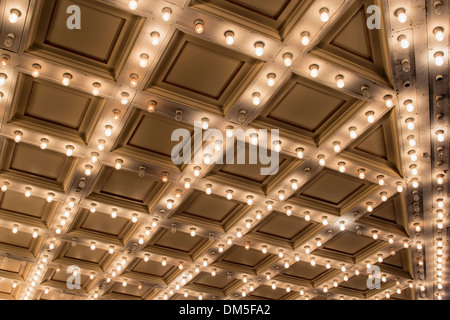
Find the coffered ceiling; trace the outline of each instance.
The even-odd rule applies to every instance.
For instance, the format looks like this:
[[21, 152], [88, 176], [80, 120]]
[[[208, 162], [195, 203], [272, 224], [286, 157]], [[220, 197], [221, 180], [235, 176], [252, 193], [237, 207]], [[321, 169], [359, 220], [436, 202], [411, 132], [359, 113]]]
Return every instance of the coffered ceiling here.
[[[448, 1], [418, 0], [139, 0], [135, 10], [129, 0], [4, 0], [0, 2], [1, 65], [0, 70], [0, 299], [67, 300], [228, 300], [375, 300], [448, 299], [448, 293], [448, 89]], [[268, 162], [250, 163], [255, 144], [260, 144], [260, 153], [278, 157], [279, 165], [272, 175], [261, 174]], [[234, 128], [259, 132], [257, 143], [249, 135], [231, 139], [226, 133]], [[273, 144], [274, 132], [264, 135], [260, 130], [279, 130], [278, 148]], [[80, 29], [71, 27], [80, 8]], [[175, 154], [192, 161], [174, 164]], [[232, 149], [236, 150], [225, 162], [219, 160]], [[207, 129], [218, 129], [223, 136], [212, 135]], [[241, 153], [245, 152], [245, 164], [238, 164]], [[443, 28], [443, 42], [438, 36], [439, 27]], [[444, 54], [443, 65], [439, 63], [439, 51]], [[68, 285], [78, 279], [79, 289]], [[177, 146], [185, 148], [179, 153], [173, 151]], [[178, 129], [186, 140], [179, 140]]]

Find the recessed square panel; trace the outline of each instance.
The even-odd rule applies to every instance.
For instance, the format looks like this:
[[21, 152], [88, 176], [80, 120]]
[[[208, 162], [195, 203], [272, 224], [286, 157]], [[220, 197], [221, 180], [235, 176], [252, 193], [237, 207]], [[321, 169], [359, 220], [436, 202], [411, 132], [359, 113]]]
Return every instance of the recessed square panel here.
[[55, 152], [50, 150], [42, 150], [41, 148], [23, 143], [18, 144], [10, 140], [5, 140], [1, 148], [0, 171], [6, 177], [13, 179], [17, 179], [26, 183], [32, 182], [45, 188], [51, 188], [56, 191], [65, 191], [74, 175], [78, 160], [72, 157], [68, 157], [64, 154]]
[[290, 217], [285, 214], [278, 212], [273, 212], [267, 217], [254, 229], [247, 235], [248, 238], [281, 246], [293, 249], [299, 246], [311, 236], [323, 229], [322, 225], [306, 221], [302, 218], [292, 216]]
[[45, 199], [34, 197], [25, 198], [23, 194], [13, 191], [9, 191], [0, 195], [0, 209], [16, 214], [26, 216], [35, 219], [42, 219], [44, 214], [47, 210], [47, 207], [51, 206]]
[[123, 206], [129, 207], [131, 209], [148, 211], [150, 203], [157, 201], [157, 197], [161, 195], [161, 190], [170, 187], [169, 183], [166, 184], [159, 180], [158, 181], [149, 176], [140, 177], [138, 174], [124, 170], [116, 170], [110, 167], [102, 167], [97, 180], [91, 190], [89, 199], [100, 201], [105, 201], [113, 205], [117, 205], [118, 201]]
[[273, 0], [269, 1], [247, 0], [195, 0], [190, 4], [193, 8], [213, 15], [217, 17], [248, 28], [257, 33], [262, 33], [269, 37], [282, 41], [288, 35], [314, 2], [314, 0]]
[[65, 257], [73, 259], [85, 261], [97, 264], [104, 258], [107, 253], [108, 255], [107, 251], [100, 249], [92, 250], [87, 246], [78, 245], [74, 247], [70, 246], [64, 255]]
[[[222, 183], [226, 183], [232, 186], [249, 188], [248, 189], [261, 194], [267, 194], [275, 187], [276, 181], [281, 180], [302, 164], [301, 160], [279, 153], [273, 154], [269, 151], [257, 149], [247, 143], [236, 142], [234, 146], [234, 159], [233, 163], [228, 162], [225, 164], [216, 164], [211, 172], [207, 177], [208, 179]], [[264, 154], [276, 158], [278, 162], [278, 167], [274, 161], [267, 164], [262, 164], [259, 154]], [[252, 159], [255, 152], [259, 155], [257, 159]], [[265, 170], [267, 174], [263, 174]]]
[[74, 245], [68, 242], [63, 242], [60, 246], [54, 260], [57, 263], [71, 265], [76, 265], [82, 268], [90, 269], [96, 271], [103, 272], [115, 258], [117, 254], [109, 254], [107, 250], [102, 249], [98, 247], [91, 251], [90, 245], [78, 244]]
[[[13, 251], [16, 254], [20, 254], [28, 258], [34, 258], [42, 248], [44, 241], [42, 237], [33, 238], [31, 233], [19, 231], [15, 234], [9, 229], [0, 226], [0, 251], [4, 251], [9, 252]], [[4, 267], [8, 266], [14, 268], [14, 265], [9, 265], [5, 264]], [[11, 270], [12, 273], [15, 270]]]
[[[194, 131], [194, 127], [156, 114], [150, 114], [139, 109], [134, 109], [131, 114], [126, 123], [124, 129], [113, 147], [114, 152], [159, 166], [162, 165], [170, 169], [181, 170], [184, 166], [175, 166], [172, 160], [172, 150], [182, 141], [172, 141], [172, 133], [179, 129], [185, 129], [193, 135]], [[157, 105], [163, 109], [164, 106]], [[183, 156], [182, 151], [179, 155]]]
[[[31, 32], [27, 40], [26, 51], [32, 55], [66, 65], [113, 80], [117, 78], [123, 67], [145, 19], [134, 15], [124, 10], [102, 3], [94, 3], [88, 0], [50, 0], [39, 2], [36, 11], [36, 15], [32, 21]], [[79, 6], [81, 13], [81, 29], [68, 29], [67, 23], [69, 16], [66, 11], [72, 5]]]
[[286, 275], [305, 280], [312, 281], [317, 278], [319, 277], [328, 271], [325, 267], [316, 265], [317, 266], [313, 266], [309, 263], [302, 261], [300, 261], [291, 266], [290, 268], [283, 272], [283, 275]]
[[235, 245], [224, 253], [213, 265], [224, 269], [228, 269], [251, 274], [258, 274], [267, 268], [277, 260], [277, 256], [270, 254], [264, 254], [260, 251], [253, 249], [247, 250], [243, 247]]
[[186, 223], [190, 223], [211, 228], [222, 232], [228, 230], [231, 225], [246, 213], [248, 209], [245, 204], [236, 201], [230, 200], [212, 195], [207, 195], [203, 193], [195, 191], [190, 196], [190, 198], [183, 203], [171, 217], [172, 219]]
[[286, 290], [279, 288], [273, 289], [269, 286], [263, 285], [261, 285], [252, 292], [250, 297], [254, 297], [262, 299], [273, 300], [282, 300], [283, 298], [284, 297], [288, 295], [288, 293], [286, 293]]
[[312, 207], [325, 212], [336, 215], [341, 215], [364, 199], [379, 188], [377, 185], [371, 183], [366, 180], [362, 180], [345, 174], [328, 169], [323, 169], [305, 184], [291, 200], [299, 204]]
[[[252, 124], [258, 128], [265, 129], [280, 129], [280, 135], [296, 140], [300, 142], [315, 145], [319, 145], [336, 131], [365, 105], [365, 102], [357, 99], [340, 91], [335, 90], [321, 84], [294, 74], [290, 78], [284, 82], [280, 88], [266, 104], [259, 115]], [[311, 108], [315, 105], [320, 105], [320, 108]]]
[[210, 273], [202, 272], [192, 281], [185, 287], [186, 289], [204, 293], [208, 293], [213, 295], [224, 296], [228, 295], [239, 287], [241, 287], [242, 283], [239, 279], [234, 278], [230, 278], [226, 275], [220, 274], [213, 276]]
[[356, 255], [366, 248], [376, 243], [376, 241], [366, 236], [359, 236], [353, 233], [349, 232], [344, 232], [329, 241], [324, 244], [323, 249], [339, 252], [349, 255]]
[[151, 78], [147, 85], [146, 92], [163, 97], [169, 100], [187, 105], [191, 107], [220, 114], [226, 113], [236, 99], [236, 94], [242, 93], [249, 84], [249, 82], [264, 63], [238, 52], [211, 43], [199, 38], [189, 35], [177, 30]]
[[65, 138], [69, 137], [80, 143], [88, 144], [89, 140], [94, 129], [103, 110], [106, 100], [75, 89], [20, 73], [19, 73], [17, 85], [12, 103], [12, 109], [9, 116], [9, 123], [40, 131], [50, 135], [55, 135], [61, 138]]
[[145, 249], [151, 253], [156, 253], [160, 255], [193, 261], [201, 254], [211, 246], [215, 242], [211, 242], [207, 239], [198, 236], [192, 237], [186, 233], [178, 231], [174, 233], [167, 229], [160, 228], [153, 236]]

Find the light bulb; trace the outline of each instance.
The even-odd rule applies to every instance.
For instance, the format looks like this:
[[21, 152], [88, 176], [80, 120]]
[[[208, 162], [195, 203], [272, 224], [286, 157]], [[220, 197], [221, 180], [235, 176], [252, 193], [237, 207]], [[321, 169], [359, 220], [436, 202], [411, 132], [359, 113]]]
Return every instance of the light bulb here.
[[157, 31], [151, 33], [151, 39], [152, 45], [156, 46], [157, 45], [159, 44], [160, 40], [160, 35]]
[[419, 187], [419, 183], [417, 179], [413, 179], [412, 182], [412, 184], [413, 188], [417, 189]]
[[107, 125], [106, 127], [105, 125], [105, 135], [106, 137], [110, 137], [112, 134], [113, 127], [111, 125]]
[[367, 207], [367, 211], [369, 212], [373, 212], [373, 204], [372, 202], [368, 202], [366, 205]]
[[346, 169], [345, 166], [345, 162], [341, 162], [337, 165], [339, 166], [339, 171], [342, 173], [344, 173]]
[[0, 73], [0, 87], [5, 85], [7, 78], [8, 78], [6, 74], [2, 73]]
[[68, 73], [64, 73], [63, 76], [62, 84], [65, 86], [69, 86], [70, 85], [70, 81], [73, 77], [72, 75]]
[[349, 134], [351, 139], [356, 139], [357, 137], [357, 128], [355, 127], [350, 127], [349, 130]]
[[17, 143], [21, 142], [23, 135], [24, 134], [20, 131], [15, 131], [14, 136], [15, 134], [14, 141]]
[[206, 184], [206, 193], [207, 195], [211, 195], [212, 193], [212, 185], [208, 184], [207, 186]]
[[192, 228], [191, 227], [190, 232], [191, 237], [195, 237], [196, 235], [196, 228]]
[[444, 184], [444, 180], [445, 176], [441, 174], [436, 176], [437, 180], [437, 184], [439, 185], [443, 185]]
[[311, 77], [315, 78], [318, 77], [319, 73], [319, 66], [316, 64], [314, 64], [309, 67], [310, 71], [310, 73]]
[[386, 192], [381, 192], [380, 195], [381, 195], [381, 199], [383, 202], [387, 202], [388, 199], [387, 194]]
[[204, 31], [204, 22], [201, 20], [197, 20], [194, 22], [195, 28], [195, 32], [198, 34], [202, 34]]
[[245, 199], [247, 199], [247, 203], [249, 206], [253, 205], [253, 201], [254, 197], [250, 195]]
[[138, 219], [138, 218], [137, 214], [133, 214], [132, 217], [131, 221], [134, 223], [137, 223]]
[[105, 145], [106, 141], [102, 139], [101, 139], [99, 140], [98, 141], [98, 149], [99, 151], [103, 151], [105, 149]]
[[255, 54], [259, 57], [263, 55], [264, 51], [265, 44], [262, 42], [257, 42], [254, 44], [255, 50]]
[[335, 142], [333, 143], [334, 147], [334, 152], [339, 153], [341, 150], [340, 142]]
[[21, 15], [21, 12], [19, 10], [15, 9], [11, 9], [10, 13], [9, 18], [10, 23], [16, 23]]
[[444, 142], [445, 138], [445, 132], [441, 130], [440, 130], [436, 132], [437, 140], [440, 142]]
[[120, 170], [122, 169], [123, 161], [124, 160], [118, 159], [116, 160], [115, 161], [115, 168], [116, 170]]
[[395, 14], [397, 17], [400, 23], [405, 23], [407, 20], [406, 12], [405, 9], [401, 8], [399, 10], [398, 8], [396, 12], [395, 13]]
[[296, 150], [297, 156], [299, 159], [303, 159], [304, 157], [304, 153], [305, 149], [301, 148], [297, 148]]
[[405, 49], [409, 48], [409, 41], [408, 41], [406, 36], [404, 35], [402, 35], [398, 37], [398, 41], [400, 42], [402, 48]]
[[321, 8], [319, 12], [320, 14], [320, 18], [323, 23], [324, 21], [324, 23], [329, 21], [329, 9], [327, 8], [322, 8], [322, 10]]
[[185, 182], [184, 187], [186, 189], [190, 189], [191, 185], [190, 180], [191, 182], [191, 180], [187, 178], [186, 180], [185, 178]]
[[231, 190], [227, 190], [226, 193], [226, 197], [228, 200], [232, 200], [233, 196], [233, 191]]
[[320, 166], [325, 166], [326, 164], [325, 160], [325, 156], [323, 155], [319, 155], [318, 157]]
[[140, 55], [140, 58], [139, 63], [142, 68], [144, 68], [148, 66], [149, 55], [144, 53]]
[[278, 153], [280, 153], [282, 149], [281, 147], [282, 143], [281, 141], [274, 141], [273, 144], [275, 147], [275, 151]]
[[269, 87], [273, 87], [275, 84], [276, 74], [272, 73], [271, 73], [267, 75], [267, 84]]
[[370, 111], [366, 113], [367, 119], [369, 123], [374, 123], [375, 119], [375, 113], [372, 111]]
[[341, 231], [345, 231], [345, 221], [341, 221], [339, 226], [340, 230]]
[[48, 193], [47, 196], [48, 196], [47, 198], [47, 202], [50, 203], [52, 202], [55, 195], [54, 193]]
[[442, 52], [436, 52], [434, 55], [435, 60], [435, 64], [438, 66], [442, 66], [444, 63], [444, 53]]
[[253, 92], [253, 96], [252, 94], [253, 99], [252, 101], [255, 106], [259, 106], [261, 102], [261, 98], [259, 97], [261, 97], [260, 93], [256, 92], [254, 94]]
[[406, 100], [404, 103], [405, 106], [407, 111], [411, 113], [414, 112], [415, 108], [412, 100]]
[[225, 35], [226, 40], [226, 44], [231, 45], [235, 44], [234, 43], [234, 32], [232, 31], [226, 31], [224, 35]]
[[200, 175], [201, 168], [199, 167], [194, 167], [194, 175], [195, 177], [199, 177]]
[[130, 96], [127, 92], [123, 92], [121, 95], [121, 104], [123, 105], [127, 105], [129, 101], [129, 96]]
[[130, 77], [130, 87], [134, 88], [137, 87], [138, 83], [138, 78], [140, 77], [136, 74], [131, 74]]
[[282, 190], [278, 192], [278, 196], [280, 201], [283, 201], [285, 198], [285, 191], [282, 191]]
[[305, 212], [305, 218], [304, 216], [305, 220], [306, 221], [310, 221], [311, 220], [311, 216], [310, 216], [309, 212]]
[[32, 189], [28, 187], [24, 189], [26, 190], [25, 194], [25, 197], [29, 198], [31, 195], [31, 193]]
[[340, 88], [344, 88], [345, 84], [344, 80], [344, 76], [340, 75], [339, 75], [334, 79], [336, 79], [336, 83], [339, 89]]
[[170, 21], [172, 13], [172, 10], [170, 8], [166, 7], [164, 9], [163, 7], [162, 14], [163, 12], [162, 16], [163, 20], [167, 22]]
[[438, 27], [434, 29], [433, 32], [435, 35], [437, 41], [443, 41], [444, 39], [444, 29], [440, 27]]
[[273, 209], [273, 203], [272, 201], [268, 201], [266, 202], [267, 208], [268, 211], [272, 211]]
[[365, 174], [366, 170], [364, 169], [360, 169], [358, 170], [359, 176], [359, 178], [362, 180], [364, 180], [366, 176]]
[[17, 234], [18, 232], [18, 227], [20, 226], [16, 225], [13, 225], [12, 232], [13, 234]]
[[408, 136], [407, 140], [409, 141], [409, 145], [412, 147], [415, 147], [416, 145], [417, 144], [414, 136]]
[[256, 213], [256, 218], [257, 220], [261, 220], [262, 218], [262, 211], [258, 210]]
[[237, 238], [241, 238], [242, 236], [242, 230], [239, 228], [235, 230], [237, 231], [236, 236]]
[[310, 42], [310, 33], [305, 31], [301, 33], [301, 39], [302, 45], [307, 46]]
[[316, 264], [315, 258], [311, 258], [311, 263], [310, 261], [311, 266], [315, 266]]
[[329, 225], [328, 224], [328, 220], [326, 219], [329, 219], [325, 216], [323, 217], [322, 218], [322, 224], [325, 226]]
[[138, 5], [138, 0], [131, 0], [129, 3], [129, 8], [132, 10], [136, 10]]
[[170, 199], [168, 200], [167, 201], [167, 209], [171, 210], [172, 209], [174, 205], [174, 201]]
[[285, 53], [283, 56], [284, 65], [287, 67], [290, 67], [292, 65], [293, 61], [293, 55], [290, 53]]
[[93, 252], [96, 248], [96, 246], [95, 242], [91, 242], [90, 250], [91, 249]]
[[258, 135], [255, 133], [251, 133], [249, 139], [250, 137], [250, 143], [255, 146], [258, 145]]
[[294, 190], [298, 190], [299, 186], [298, 185], [298, 181], [294, 179], [295, 180], [291, 180], [291, 188]]
[[388, 108], [392, 108], [394, 106], [393, 97], [392, 95], [386, 95], [384, 98], [386, 107]]
[[414, 120], [413, 118], [409, 118], [404, 122], [406, 122], [408, 130], [413, 131], [415, 129], [415, 125]]
[[41, 68], [42, 67], [38, 64], [34, 64], [32, 65], [33, 69], [32, 72], [32, 76], [35, 78], [39, 77]]

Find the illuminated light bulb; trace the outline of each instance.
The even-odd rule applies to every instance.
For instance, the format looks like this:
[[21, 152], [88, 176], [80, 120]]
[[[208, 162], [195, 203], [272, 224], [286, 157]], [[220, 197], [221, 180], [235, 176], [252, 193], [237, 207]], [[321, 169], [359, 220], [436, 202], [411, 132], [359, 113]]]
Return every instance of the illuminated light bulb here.
[[92, 173], [92, 169], [94, 168], [90, 165], [86, 165], [85, 168], [85, 174], [86, 176], [90, 176]]
[[366, 267], [367, 269], [371, 269], [372, 266], [370, 261], [366, 261], [365, 264], [366, 262]]
[[412, 100], [406, 100], [404, 103], [405, 106], [407, 111], [412, 113], [413, 111], [414, 113], [415, 108]]
[[413, 188], [417, 189], [419, 187], [419, 183], [418, 179], [414, 178], [415, 179], [412, 179], [411, 183], [412, 181], [412, 184]]
[[311, 258], [310, 264], [312, 265], [310, 266], [315, 266], [316, 264], [315, 258]]
[[282, 190], [278, 192], [278, 196], [280, 201], [283, 201], [285, 198], [285, 191]]
[[21, 15], [21, 12], [19, 10], [15, 9], [11, 9], [10, 12], [9, 19], [10, 23], [14, 24], [15, 23], [16, 23]]
[[291, 289], [289, 285], [287, 285], [286, 290], [287, 293], [290, 293], [291, 291]]
[[16, 131], [14, 132], [15, 138], [14, 136], [14, 141], [17, 143], [21, 142], [23, 135], [24, 134], [20, 131]]
[[408, 136], [407, 139], [409, 143], [409, 144], [411, 147], [415, 147], [417, 144], [415, 138], [415, 136], [411, 135], [413, 136]]
[[272, 73], [271, 73], [267, 75], [267, 84], [269, 87], [273, 87], [275, 84], [276, 74]]
[[325, 284], [323, 287], [323, 292], [326, 293], [328, 292], [328, 288]]
[[300, 36], [301, 36], [301, 42], [303, 46], [307, 46], [310, 42], [310, 33], [306, 31], [302, 32]]
[[439, 185], [443, 185], [444, 184], [444, 180], [445, 176], [442, 174], [440, 174], [436, 176], [437, 180], [437, 184]]
[[255, 54], [259, 57], [263, 55], [264, 51], [265, 44], [263, 42], [259, 41], [254, 44], [255, 52]]
[[322, 245], [321, 239], [320, 238], [316, 238], [316, 243], [317, 247], [321, 247]]
[[292, 207], [288, 206], [286, 207], [285, 208], [287, 217], [288, 216], [292, 216]]
[[292, 66], [293, 62], [293, 55], [290, 53], [285, 53], [283, 56], [284, 65], [287, 67], [288, 67]]
[[273, 209], [273, 203], [272, 201], [268, 201], [266, 202], [267, 208], [268, 211], [272, 211]]
[[386, 107], [388, 108], [392, 108], [394, 106], [393, 97], [392, 95], [386, 95], [384, 98]]
[[284, 256], [284, 253], [282, 249], [280, 249], [278, 255], [281, 260]]
[[365, 174], [366, 170], [364, 169], [360, 169], [358, 170], [359, 176], [359, 178], [362, 180], [364, 180], [366, 176]]
[[320, 14], [320, 18], [323, 23], [324, 21], [324, 23], [329, 21], [329, 9], [327, 8], [321, 8], [319, 12]]
[[35, 78], [39, 77], [41, 69], [42, 68], [41, 65], [37, 64], [33, 64], [32, 67], [33, 69], [31, 75]]
[[5, 83], [7, 79], [8, 78], [6, 74], [2, 73], [0, 73], [0, 87], [5, 85]]
[[222, 244], [220, 244], [218, 250], [219, 253], [223, 253], [224, 251], [224, 245]]
[[445, 138], [445, 132], [441, 130], [440, 130], [436, 132], [437, 140], [440, 142], [444, 142]]
[[349, 130], [349, 134], [351, 139], [356, 139], [357, 137], [357, 128], [355, 127], [350, 127]]
[[209, 120], [208, 118], [204, 118], [202, 119], [201, 120], [202, 124], [202, 128], [203, 130], [207, 130], [209, 127]]
[[259, 106], [261, 102], [261, 98], [259, 97], [261, 97], [260, 93], [256, 92], [254, 94], [253, 92], [253, 96], [252, 94], [253, 99], [252, 101], [255, 106]]
[[25, 193], [25, 197], [29, 198], [31, 195], [31, 191], [33, 190], [29, 187], [25, 188], [26, 192]]
[[329, 225], [328, 224], [328, 220], [326, 219], [329, 219], [325, 216], [323, 217], [322, 218], [322, 224], [325, 226]]
[[319, 66], [316, 64], [314, 64], [309, 67], [311, 77], [316, 78], [318, 77], [319, 73]]
[[132, 219], [130, 220], [134, 223], [137, 223], [138, 219], [138, 215], [134, 213], [133, 215], [132, 213]]
[[271, 286], [273, 290], [276, 290], [277, 286], [276, 287], [276, 282], [272, 282], [272, 286]]
[[100, 151], [104, 151], [105, 147], [105, 145], [106, 141], [102, 139], [101, 139], [99, 140], [98, 141], [98, 150]]
[[375, 119], [375, 113], [372, 111], [370, 111], [366, 113], [366, 116], [369, 123], [374, 123]]
[[244, 247], [246, 250], [250, 250], [250, 242], [246, 241]]
[[174, 200], [169, 199], [168, 201], [167, 199], [167, 209], [171, 210], [173, 208], [174, 204]]
[[381, 175], [377, 177], [378, 181], [378, 183], [380, 186], [384, 186], [385, 184], [385, 179], [384, 181], [385, 177], [382, 175]]
[[150, 58], [148, 54], [146, 54], [144, 53], [140, 55], [139, 65], [140, 63], [141, 68], [144, 68], [148, 66], [148, 62], [149, 58]]
[[132, 0], [130, 1], [129, 2], [129, 6], [130, 10], [136, 10], [138, 5], [138, 0]]
[[339, 153], [341, 150], [340, 142], [337, 142], [337, 141], [333, 143], [334, 147], [334, 152]]
[[372, 202], [368, 202], [366, 205], [367, 207], [367, 211], [369, 212], [373, 212], [373, 204]]
[[405, 122], [407, 125], [408, 130], [413, 131], [415, 128], [414, 118], [408, 118]]
[[326, 165], [325, 156], [323, 155], [319, 155], [318, 157], [320, 166], [324, 166]]
[[263, 254], [267, 254], [268, 250], [267, 246], [265, 245], [263, 246], [262, 247], [262, 252]]
[[253, 200], [255, 198], [251, 195], [250, 195], [246, 197], [247, 201], [247, 203], [249, 206], [253, 205]]
[[155, 31], [156, 32], [152, 32], [150, 36], [151, 36], [151, 40], [152, 44], [153, 45], [155, 46], [159, 44], [160, 40], [160, 35], [159, 33]]
[[433, 31], [433, 32], [435, 36], [437, 41], [441, 41], [440, 42], [444, 40], [444, 29], [441, 27], [436, 27]]
[[191, 237], [195, 237], [196, 235], [196, 228], [192, 228], [191, 227], [190, 232]]
[[262, 218], [262, 211], [258, 210], [257, 212], [256, 210], [256, 218], [257, 220], [261, 220]]
[[144, 242], [144, 236], [143, 235], [139, 235], [139, 239], [138, 243], [142, 245]]
[[414, 225], [416, 233], [417, 232], [421, 232], [421, 228], [420, 223], [415, 223]]
[[421, 244], [419, 240], [417, 243], [417, 248], [418, 250], [422, 250], [423, 248], [422, 244]]
[[114, 252], [114, 246], [110, 246], [108, 252], [111, 256]]
[[311, 252], [310, 246], [306, 246], [304, 247], [305, 251], [305, 254], [309, 255]]
[[12, 233], [15, 234], [19, 233], [18, 232], [18, 227], [20, 227], [16, 224], [14, 224], [12, 229]]
[[199, 167], [194, 167], [194, 175], [195, 177], [199, 177], [200, 175], [201, 168]]
[[239, 228], [235, 230], [237, 231], [236, 236], [237, 238], [241, 238], [242, 236], [242, 229]]
[[305, 220], [306, 221], [310, 221], [311, 219], [310, 213], [309, 212], [305, 212], [305, 218], [304, 216]]
[[207, 195], [211, 195], [212, 193], [212, 186], [213, 185], [210, 184], [206, 185], [206, 193]]
[[203, 265], [202, 263], [203, 267], [207, 267], [208, 265], [208, 260], [205, 258], [203, 261]]
[[413, 176], [417, 176], [418, 174], [417, 164], [416, 166], [415, 164], [410, 166], [411, 172]]
[[345, 221], [341, 221], [339, 227], [341, 231], [345, 231]]
[[226, 39], [226, 44], [231, 45], [233, 45], [235, 40], [234, 37], [235, 35], [233, 31], [226, 31], [224, 35]]
[[129, 93], [125, 92], [124, 91], [121, 95], [121, 104], [123, 105], [127, 105], [129, 101], [129, 95], [130, 97]]
[[162, 19], [167, 22], [170, 21], [172, 13], [172, 10], [170, 8], [166, 7], [164, 9], [163, 7], [162, 14]]
[[47, 194], [47, 202], [50, 203], [52, 202], [54, 197], [55, 197], [55, 194], [50, 192], [50, 193]]
[[63, 76], [62, 84], [65, 86], [69, 86], [70, 84], [70, 80], [74, 78], [73, 77], [72, 75], [68, 73], [64, 73]]
[[204, 22], [201, 20], [195, 20], [194, 23], [195, 28], [194, 29], [197, 34], [202, 34], [204, 31]]
[[360, 275], [360, 272], [358, 268], [355, 268], [355, 275], [358, 276]]
[[186, 178], [185, 181], [184, 188], [186, 189], [190, 189], [191, 185], [190, 181], [191, 182], [192, 181], [188, 178]]
[[404, 240], [404, 245], [403, 245], [405, 249], [409, 248], [409, 245], [408, 240]]
[[246, 222], [246, 228], [249, 229], [250, 229], [253, 221], [250, 219], [248, 219], [244, 222]]
[[440, 209], [444, 208], [445, 204], [444, 206], [444, 199], [440, 198], [436, 200], [438, 201], [437, 202], [438, 208], [442, 208]]
[[96, 211], [96, 207], [98, 206], [94, 203], [92, 203], [91, 206], [90, 212], [93, 213], [97, 212]]
[[402, 8], [400, 8], [396, 10], [395, 15], [398, 19], [400, 23], [405, 23], [407, 21], [406, 10]]
[[9, 183], [7, 182], [3, 182], [2, 185], [1, 190], [2, 192], [6, 192], [8, 189]]
[[1, 60], [0, 61], [0, 67], [1, 67], [5, 68], [7, 65], [10, 58], [10, 56], [8, 55], [3, 55]]
[[406, 36], [404, 35], [402, 35], [398, 37], [398, 41], [400, 42], [402, 48], [405, 49], [409, 48], [409, 41], [408, 41]]
[[232, 243], [233, 238], [232, 237], [228, 237], [227, 240], [227, 245], [231, 245]]
[[90, 248], [93, 252], [96, 248], [96, 243], [95, 242], [91, 242]]
[[130, 87], [134, 88], [137, 87], [138, 83], [138, 78], [139, 78], [137, 74], [131, 74], [130, 77]]
[[273, 144], [275, 148], [275, 151], [278, 153], [280, 153], [282, 149], [281, 147], [282, 143], [282, 142], [278, 140], [279, 141], [274, 141]]
[[438, 66], [442, 66], [444, 63], [444, 53], [442, 52], [436, 52], [434, 55], [435, 60], [435, 64]]
[[296, 151], [297, 156], [299, 159], [303, 159], [305, 150], [304, 148], [297, 148]]
[[336, 83], [339, 89], [340, 88], [344, 88], [345, 84], [344, 80], [344, 76], [343, 75], [339, 75], [334, 79], [336, 79]]
[[345, 167], [346, 163], [344, 162], [340, 162], [338, 163], [339, 169], [339, 171], [342, 173], [344, 173], [346, 169]]
[[105, 128], [105, 136], [110, 137], [112, 134], [113, 127], [110, 125], [106, 125]]
[[169, 179], [169, 174], [167, 172], [163, 172], [162, 175], [162, 179], [161, 177], [162, 182], [167, 183]]
[[380, 264], [381, 263], [383, 262], [383, 255], [381, 254], [379, 254], [377, 260]]
[[227, 138], [229, 138], [233, 137], [234, 133], [234, 127], [232, 126], [227, 126], [226, 130], [226, 134]]
[[387, 194], [386, 192], [382, 192], [380, 193], [381, 197], [381, 199], [384, 203], [385, 202], [388, 200]]
[[233, 191], [231, 190], [227, 190], [226, 193], [226, 197], [228, 200], [232, 200], [233, 196]]

